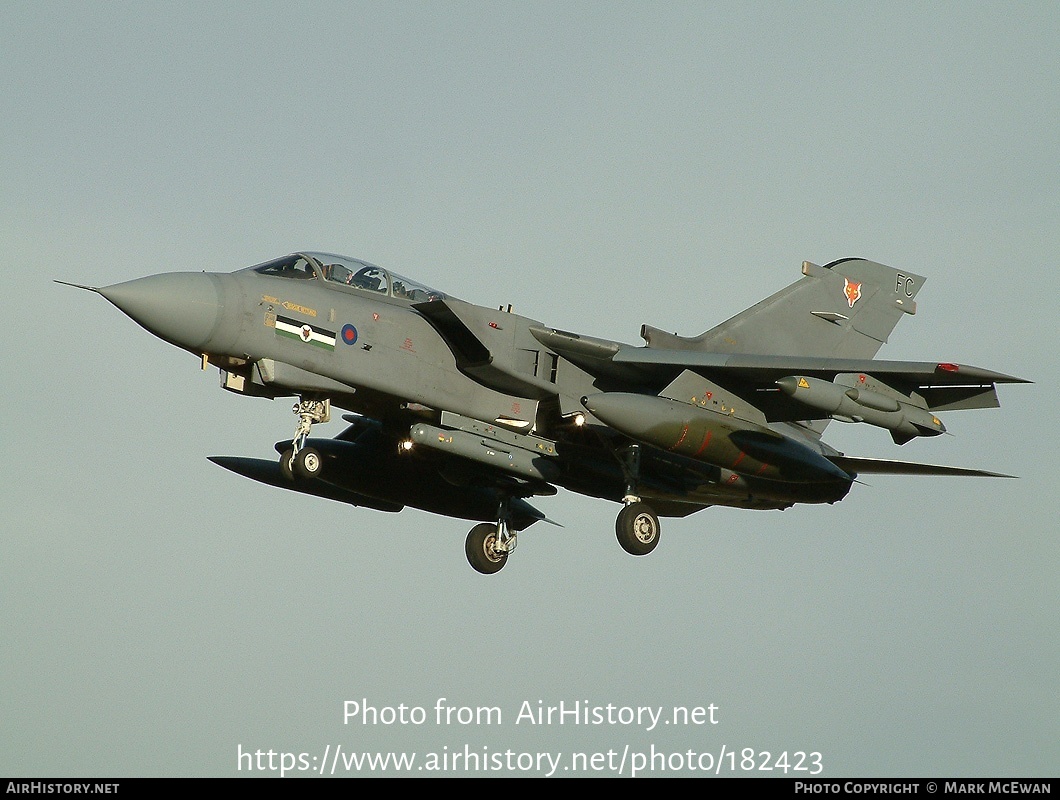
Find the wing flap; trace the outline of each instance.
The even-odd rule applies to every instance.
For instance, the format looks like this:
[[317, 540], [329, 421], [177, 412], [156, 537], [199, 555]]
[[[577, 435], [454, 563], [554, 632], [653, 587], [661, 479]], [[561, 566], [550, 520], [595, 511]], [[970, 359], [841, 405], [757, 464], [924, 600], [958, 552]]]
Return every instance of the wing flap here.
[[800, 374], [830, 380], [843, 373], [868, 373], [883, 379], [890, 379], [918, 387], [935, 386], [980, 386], [996, 383], [1030, 383], [1024, 379], [973, 366], [950, 363], [901, 361], [745, 354], [729, 354], [716, 352], [663, 350], [646, 347], [626, 347], [618, 350], [612, 359], [617, 363], [635, 365], [652, 365], [686, 369], [715, 371], [736, 374], [770, 384], [778, 378], [794, 374]]

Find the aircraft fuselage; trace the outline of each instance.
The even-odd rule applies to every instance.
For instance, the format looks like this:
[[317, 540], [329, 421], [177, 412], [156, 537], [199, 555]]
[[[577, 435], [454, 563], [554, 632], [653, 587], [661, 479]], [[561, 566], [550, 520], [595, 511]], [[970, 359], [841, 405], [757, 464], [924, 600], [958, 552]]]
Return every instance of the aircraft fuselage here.
[[[900, 319], [916, 312], [915, 297], [925, 278], [862, 259], [842, 259], [821, 267], [804, 261], [801, 279], [697, 337], [684, 337], [644, 325], [642, 348], [556, 329], [506, 310], [473, 305], [361, 260], [305, 251], [232, 273], [164, 273], [96, 290], [145, 329], [219, 368], [224, 389], [252, 397], [297, 397], [295, 436], [276, 444], [279, 461], [215, 456], [218, 465], [269, 485], [388, 512], [411, 505], [434, 513], [483, 521], [468, 533], [464, 552], [478, 572], [496, 573], [515, 548], [517, 532], [546, 517], [526, 499], [555, 493], [557, 487], [622, 503], [615, 525], [619, 544], [633, 556], [647, 555], [659, 542], [660, 516], [686, 516], [711, 505], [781, 510], [797, 503], [833, 503], [845, 497], [859, 471], [894, 474], [999, 476], [982, 470], [845, 456], [820, 440], [830, 418], [889, 430], [895, 444], [946, 432], [937, 412], [998, 406], [995, 384], [1025, 382], [1013, 376], [950, 362], [876, 361], [874, 356]], [[330, 421], [332, 405], [349, 410], [348, 427], [332, 439], [310, 438], [312, 425]]]
[[[593, 408], [582, 403], [587, 395], [615, 406], [613, 388], [539, 341], [547, 335], [572, 337], [508, 310], [484, 308], [453, 299], [414, 301], [322, 279], [319, 269], [312, 278], [292, 278], [245, 269], [234, 273], [166, 273], [107, 287], [100, 292], [149, 331], [221, 368], [224, 387], [249, 395], [326, 397], [342, 408], [379, 419], [401, 418], [407, 409], [421, 409], [426, 415], [448, 412], [472, 420], [491, 421], [517, 432], [534, 430], [555, 440], [561, 459], [540, 457], [551, 482], [577, 491], [618, 501], [629, 491], [621, 463], [598, 463], [602, 441], [595, 440]], [[645, 475], [639, 493], [672, 502], [782, 508], [797, 502], [835, 502], [849, 491], [850, 479], [835, 467], [792, 471], [790, 463], [733, 443], [733, 431], [758, 428], [703, 411], [694, 429], [695, 442], [678, 432], [673, 442], [640, 432], [635, 408], [623, 420], [608, 416], [604, 421], [650, 450], [658, 479]], [[786, 439], [803, 461], [827, 462], [809, 448]], [[589, 424], [576, 428], [570, 421], [579, 417]], [[660, 398], [646, 397], [639, 402], [662, 402]]]

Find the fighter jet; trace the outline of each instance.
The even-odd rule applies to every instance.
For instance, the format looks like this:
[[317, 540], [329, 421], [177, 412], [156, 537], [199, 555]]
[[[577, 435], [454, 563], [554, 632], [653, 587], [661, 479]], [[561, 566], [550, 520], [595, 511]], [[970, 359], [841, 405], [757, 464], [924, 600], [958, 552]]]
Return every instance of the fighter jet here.
[[[478, 522], [467, 535], [464, 551], [472, 568], [486, 575], [500, 570], [516, 547], [518, 533], [547, 517], [528, 501], [563, 489], [620, 503], [615, 530], [621, 547], [636, 557], [652, 553], [660, 539], [660, 517], [683, 517], [713, 506], [782, 510], [799, 503], [835, 503], [845, 497], [860, 474], [1003, 476], [981, 470], [846, 456], [821, 439], [830, 420], [883, 427], [897, 444], [946, 432], [939, 413], [999, 406], [996, 384], [1028, 381], [977, 367], [947, 362], [884, 361], [873, 358], [901, 318], [916, 313], [915, 299], [926, 278], [863, 259], [843, 259], [821, 266], [804, 261], [799, 280], [700, 336], [686, 337], [642, 325], [640, 347], [557, 329], [504, 309], [474, 305], [365, 261], [329, 253], [300, 252], [230, 273], [168, 272], [100, 288], [89, 286], [154, 335], [199, 357], [202, 368], [217, 367], [223, 389], [254, 398], [294, 397], [295, 435], [274, 445], [279, 459], [214, 456], [211, 462], [262, 483], [370, 509], [396, 512], [407, 506]], [[335, 408], [344, 410], [345, 429], [332, 439], [312, 437], [312, 426], [329, 421]]]

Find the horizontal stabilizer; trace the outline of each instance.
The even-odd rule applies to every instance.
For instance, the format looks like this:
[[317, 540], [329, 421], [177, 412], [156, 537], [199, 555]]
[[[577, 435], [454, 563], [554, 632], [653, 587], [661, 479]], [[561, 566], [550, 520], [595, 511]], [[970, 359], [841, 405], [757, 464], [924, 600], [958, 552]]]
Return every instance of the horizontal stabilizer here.
[[1017, 476], [967, 468], [882, 459], [865, 458], [841, 456], [828, 456], [829, 460], [850, 474], [882, 474], [938, 476], [959, 476], [1013, 478]]

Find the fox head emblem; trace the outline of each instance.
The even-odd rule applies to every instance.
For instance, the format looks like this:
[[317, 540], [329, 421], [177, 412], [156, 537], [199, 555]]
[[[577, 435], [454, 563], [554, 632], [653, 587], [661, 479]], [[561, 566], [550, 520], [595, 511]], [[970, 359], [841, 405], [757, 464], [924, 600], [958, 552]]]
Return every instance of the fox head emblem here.
[[861, 297], [861, 282], [853, 282], [848, 279], [844, 278], [845, 284], [844, 291], [849, 307], [852, 308]]

